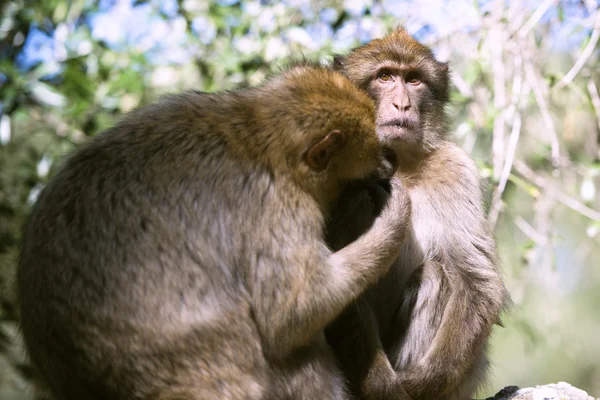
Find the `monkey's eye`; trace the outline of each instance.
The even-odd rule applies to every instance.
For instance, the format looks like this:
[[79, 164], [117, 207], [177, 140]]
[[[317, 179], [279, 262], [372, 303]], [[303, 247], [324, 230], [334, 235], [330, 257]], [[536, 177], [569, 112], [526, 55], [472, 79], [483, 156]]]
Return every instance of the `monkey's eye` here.
[[377, 77], [380, 80], [386, 82], [391, 80], [392, 78], [391, 74], [389, 72], [385, 71], [381, 72], [380, 72]]
[[408, 83], [413, 85], [417, 85], [421, 83], [421, 77], [419, 73], [415, 71], [411, 71], [406, 75], [405, 80]]

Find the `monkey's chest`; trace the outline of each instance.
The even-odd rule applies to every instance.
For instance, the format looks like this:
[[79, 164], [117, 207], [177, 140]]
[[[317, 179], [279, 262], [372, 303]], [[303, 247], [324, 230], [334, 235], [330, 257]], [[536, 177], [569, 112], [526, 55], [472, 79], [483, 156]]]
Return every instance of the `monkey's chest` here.
[[445, 230], [447, 224], [446, 220], [447, 216], [440, 212], [440, 207], [435, 203], [429, 201], [419, 195], [412, 199], [412, 217], [411, 226], [412, 230], [409, 237], [408, 250], [414, 259], [412, 263], [417, 263], [416, 267], [425, 261], [438, 259], [446, 241]]

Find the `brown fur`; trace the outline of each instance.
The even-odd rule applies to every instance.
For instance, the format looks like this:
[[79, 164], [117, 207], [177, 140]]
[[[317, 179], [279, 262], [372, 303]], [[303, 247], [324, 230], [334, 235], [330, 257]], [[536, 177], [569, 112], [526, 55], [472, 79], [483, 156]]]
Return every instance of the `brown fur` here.
[[171, 96], [131, 114], [73, 154], [40, 195], [25, 231], [17, 280], [22, 329], [30, 356], [56, 400], [74, 399], [341, 399], [346, 398], [345, 385], [322, 333], [325, 326], [368, 286], [388, 270], [404, 237], [411, 203], [396, 179], [390, 205], [365, 236], [333, 254], [325, 244], [323, 234], [325, 216], [347, 182], [368, 176], [382, 164], [380, 146], [375, 132], [373, 102], [340, 74], [321, 67], [299, 65], [255, 88], [215, 94], [192, 92]]
[[[377, 104], [377, 129], [381, 141], [395, 151], [399, 166], [396, 176], [402, 180], [412, 200], [412, 214], [408, 237], [401, 247], [400, 256], [388, 274], [343, 313], [327, 331], [327, 336], [352, 384], [353, 392], [365, 399], [463, 400], [469, 398], [483, 380], [487, 371], [486, 344], [492, 328], [509, 300], [498, 266], [495, 242], [486, 222], [477, 167], [465, 152], [447, 140], [444, 107], [448, 100], [448, 66], [434, 59], [430, 50], [414, 39], [404, 29], [399, 29], [382, 39], [375, 40], [343, 57], [336, 58], [334, 66], [371, 95]], [[374, 197], [363, 194], [373, 192], [373, 187], [343, 196], [328, 228], [328, 237], [334, 248], [350, 242], [371, 225]]]

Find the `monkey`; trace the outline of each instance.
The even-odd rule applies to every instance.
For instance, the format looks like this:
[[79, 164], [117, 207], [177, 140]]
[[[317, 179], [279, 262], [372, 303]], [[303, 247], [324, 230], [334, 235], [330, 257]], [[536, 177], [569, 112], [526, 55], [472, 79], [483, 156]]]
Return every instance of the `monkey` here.
[[[511, 304], [500, 270], [495, 241], [486, 219], [477, 167], [468, 154], [448, 139], [445, 107], [449, 100], [449, 66], [436, 59], [430, 49], [412, 37], [401, 27], [382, 38], [373, 40], [343, 56], [334, 57], [333, 68], [343, 74], [375, 100], [377, 132], [381, 142], [395, 154], [398, 168], [394, 176], [401, 180], [411, 199], [412, 214], [408, 234], [401, 246], [399, 257], [389, 271], [354, 302], [326, 330], [326, 335], [356, 396], [363, 399], [465, 400], [484, 382], [488, 369], [487, 344], [493, 325], [499, 322], [500, 314]], [[382, 203], [386, 193], [377, 182], [343, 193], [327, 226], [327, 240], [334, 249], [349, 243], [368, 229], [377, 213], [361, 213], [363, 204]]]
[[16, 279], [21, 331], [32, 362], [53, 399], [141, 399], [164, 400], [233, 399], [348, 399], [345, 380], [325, 339], [324, 328], [388, 268], [396, 258], [410, 219], [410, 200], [399, 179], [392, 178], [389, 204], [362, 237], [333, 253], [325, 242], [324, 224], [333, 204], [347, 185], [369, 177], [387, 165], [375, 129], [375, 103], [339, 72], [307, 62], [292, 66], [258, 86], [217, 93], [187, 92], [171, 95], [131, 113], [72, 153], [40, 194], [25, 226]]

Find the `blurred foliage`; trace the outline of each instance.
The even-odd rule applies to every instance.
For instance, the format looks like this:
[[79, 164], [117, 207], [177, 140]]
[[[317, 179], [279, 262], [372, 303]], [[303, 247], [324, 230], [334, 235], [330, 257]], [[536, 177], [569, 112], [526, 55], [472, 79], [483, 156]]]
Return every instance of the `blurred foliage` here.
[[82, 142], [114, 123], [123, 113], [156, 99], [161, 93], [191, 88], [212, 91], [257, 83], [291, 57], [305, 56], [330, 63], [332, 53], [343, 53], [402, 24], [452, 65], [453, 99], [450, 111], [453, 138], [478, 161], [487, 186], [490, 221], [495, 227], [507, 282], [516, 306], [505, 318], [505, 328], [495, 331], [493, 343], [493, 378], [482, 396], [508, 384], [531, 385], [565, 380], [600, 397], [600, 344], [597, 311], [600, 307], [600, 201], [597, 190], [600, 179], [600, 133], [599, 59], [600, 11], [596, 0], [481, 1], [343, 0], [239, 0], [101, 1], [19, 0], [0, 4], [0, 321], [0, 398], [24, 398], [22, 361], [7, 344], [16, 320], [12, 282], [21, 226], [36, 195], [60, 164], [61, 159]]

